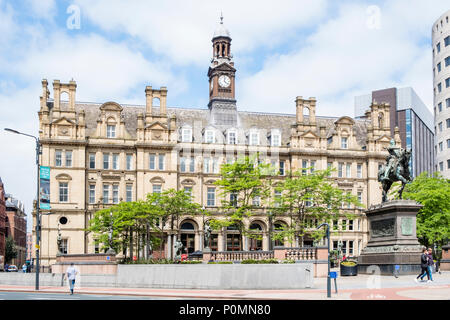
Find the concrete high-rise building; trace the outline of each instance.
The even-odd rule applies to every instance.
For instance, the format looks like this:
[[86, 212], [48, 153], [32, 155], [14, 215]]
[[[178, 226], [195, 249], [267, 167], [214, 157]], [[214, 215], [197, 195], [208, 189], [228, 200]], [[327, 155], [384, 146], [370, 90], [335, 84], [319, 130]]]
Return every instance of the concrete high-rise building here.
[[436, 162], [436, 170], [442, 173], [443, 177], [450, 178], [450, 25], [449, 21], [450, 13], [450, 9], [440, 17], [433, 25], [432, 29], [433, 63], [433, 77], [434, 99], [435, 144]]
[[399, 128], [403, 148], [407, 148], [412, 150], [412, 155], [410, 163], [410, 168], [411, 172], [414, 177], [425, 171], [430, 173], [434, 172], [435, 157], [433, 149], [434, 147], [434, 123], [432, 114], [416, 93], [410, 86], [403, 88], [391, 88], [374, 91], [372, 93], [355, 97], [355, 119], [366, 117], [366, 113], [370, 108], [372, 102], [381, 103], [388, 103], [390, 107], [390, 124], [391, 135], [394, 136], [395, 127]]

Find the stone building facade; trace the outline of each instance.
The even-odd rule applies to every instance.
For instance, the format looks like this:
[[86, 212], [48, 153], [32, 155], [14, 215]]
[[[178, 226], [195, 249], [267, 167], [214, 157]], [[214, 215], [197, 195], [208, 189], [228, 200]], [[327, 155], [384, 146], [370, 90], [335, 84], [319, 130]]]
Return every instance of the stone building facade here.
[[[92, 234], [85, 231], [96, 210], [121, 201], [133, 201], [145, 198], [146, 194], [173, 188], [191, 193], [195, 201], [216, 215], [221, 215], [219, 191], [213, 182], [218, 179], [220, 164], [235, 160], [240, 156], [259, 152], [260, 159], [278, 167], [280, 181], [290, 171], [313, 166], [317, 170], [331, 166], [337, 169], [332, 178], [338, 187], [357, 196], [366, 207], [381, 202], [381, 189], [377, 181], [378, 166], [384, 164], [387, 153], [384, 148], [391, 141], [389, 104], [371, 105], [369, 119], [355, 120], [346, 116], [338, 118], [316, 116], [317, 99], [299, 97], [295, 98], [296, 114], [246, 112], [237, 110], [235, 96], [235, 77], [236, 71], [231, 53], [231, 36], [221, 21], [213, 37], [213, 55], [209, 69], [210, 101], [207, 108], [192, 109], [167, 107], [167, 87], [156, 89], [148, 85], [145, 89], [145, 106], [122, 105], [116, 102], [94, 103], [77, 103], [76, 98], [77, 84], [73, 81], [62, 83], [56, 79], [53, 83], [53, 98], [50, 98], [47, 80], [43, 80], [39, 118], [42, 148], [41, 165], [50, 167], [50, 196], [51, 214], [42, 216], [41, 261], [43, 265], [54, 264], [57, 252], [58, 223], [62, 234], [62, 252], [73, 254], [98, 252]], [[247, 226], [263, 234], [262, 240], [240, 238], [236, 230], [212, 231], [210, 247], [217, 251], [238, 250], [242, 241], [244, 250], [266, 250], [270, 247], [268, 234], [269, 222], [265, 207], [255, 199], [255, 215], [245, 221]], [[357, 214], [356, 220], [348, 221], [342, 216], [336, 217], [332, 239], [334, 248], [341, 244], [346, 255], [357, 256], [367, 241], [368, 234], [366, 216], [361, 208], [343, 206], [343, 212], [348, 211]], [[202, 217], [186, 216], [165, 235], [165, 249], [172, 247], [177, 233], [189, 252], [202, 250], [204, 222]], [[284, 244], [287, 246], [307, 246], [313, 244], [312, 239], [305, 239], [303, 243]], [[278, 217], [273, 225], [289, 223], [288, 217]], [[68, 94], [68, 101], [60, 101], [63, 92]], [[394, 139], [400, 144], [398, 129]], [[378, 119], [381, 114], [384, 119], [381, 123]]]

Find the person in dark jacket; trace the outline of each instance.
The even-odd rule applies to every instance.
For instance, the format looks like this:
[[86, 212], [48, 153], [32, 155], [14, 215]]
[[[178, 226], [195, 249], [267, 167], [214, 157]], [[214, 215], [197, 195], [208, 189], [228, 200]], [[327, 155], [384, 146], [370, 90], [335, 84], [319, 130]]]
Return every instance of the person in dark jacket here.
[[[428, 248], [427, 255], [427, 272], [428, 282], [432, 282], [433, 281], [432, 274], [432, 268], [434, 264], [432, 253], [432, 249], [430, 248]], [[421, 279], [422, 281], [425, 275], [422, 275]]]
[[418, 282], [418, 279], [427, 274], [428, 262], [428, 258], [427, 249], [424, 247], [422, 251], [421, 260], [421, 274], [416, 277], [415, 282]]

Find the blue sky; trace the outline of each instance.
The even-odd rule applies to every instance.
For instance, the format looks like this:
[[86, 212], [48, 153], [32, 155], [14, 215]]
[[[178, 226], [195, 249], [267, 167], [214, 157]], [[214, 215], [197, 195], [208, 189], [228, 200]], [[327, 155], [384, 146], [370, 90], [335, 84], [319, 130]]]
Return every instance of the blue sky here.
[[383, 1], [281, 0], [237, 1], [198, 0], [192, 1], [170, 0], [166, 1], [70, 0], [64, 1], [46, 0], [0, 1], [0, 144], [7, 147], [0, 150], [0, 174], [7, 191], [23, 201], [29, 214], [34, 196], [35, 176], [33, 141], [26, 138], [9, 134], [3, 131], [3, 127], [11, 127], [36, 135], [38, 128], [37, 114], [41, 92], [41, 79], [46, 78], [50, 84], [57, 78], [62, 82], [77, 81], [77, 100], [97, 102], [114, 101], [119, 103], [145, 105], [145, 85], [168, 87], [168, 106], [206, 108], [208, 100], [208, 80], [206, 75], [211, 57], [211, 39], [222, 11], [225, 25], [233, 37], [232, 48], [237, 71], [236, 92], [239, 110], [295, 113], [295, 96], [314, 97], [318, 99], [317, 114], [334, 116], [353, 115], [354, 97], [377, 89], [412, 86], [431, 111], [433, 102], [432, 77], [431, 28], [434, 21], [450, 7], [450, 1], [389, 0]]

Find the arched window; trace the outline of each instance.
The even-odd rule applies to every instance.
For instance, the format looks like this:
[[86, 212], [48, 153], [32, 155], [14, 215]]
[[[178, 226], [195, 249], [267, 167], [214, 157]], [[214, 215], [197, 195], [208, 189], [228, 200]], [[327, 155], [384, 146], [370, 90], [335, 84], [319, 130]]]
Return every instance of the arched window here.
[[188, 222], [184, 222], [181, 226], [181, 228], [179, 229], [184, 230], [195, 230], [194, 225], [192, 223]]

